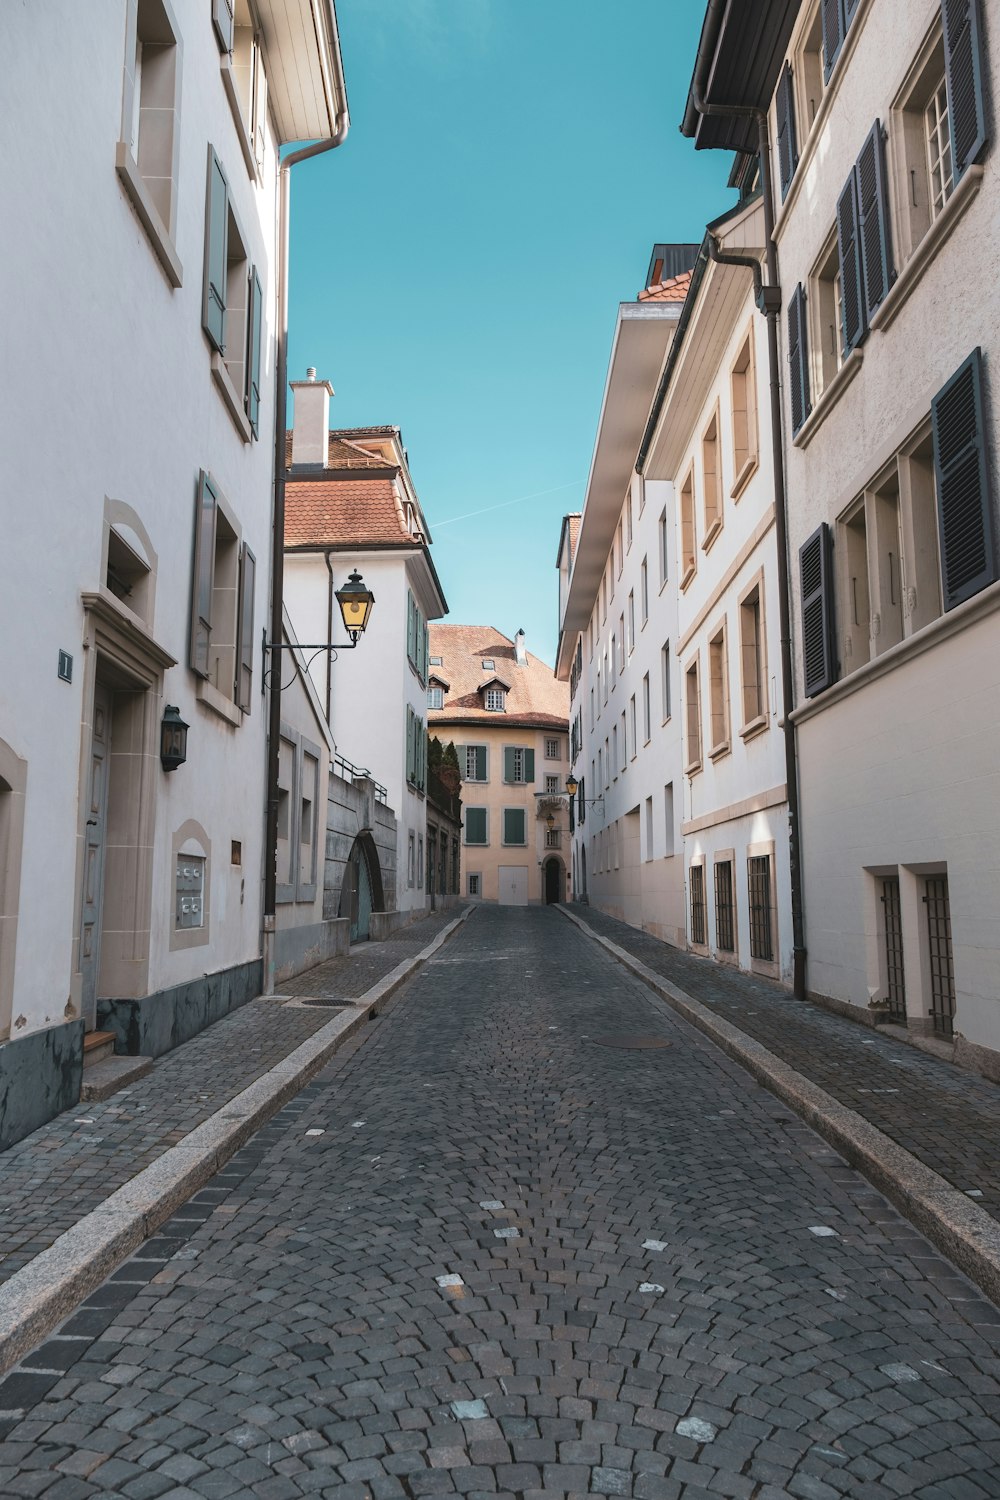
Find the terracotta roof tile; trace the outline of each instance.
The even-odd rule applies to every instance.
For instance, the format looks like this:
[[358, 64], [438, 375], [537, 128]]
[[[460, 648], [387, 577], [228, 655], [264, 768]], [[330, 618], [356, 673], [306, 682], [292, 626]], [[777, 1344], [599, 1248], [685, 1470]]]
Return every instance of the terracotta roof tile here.
[[407, 530], [392, 478], [387, 477], [290, 479], [286, 483], [285, 515], [285, 548], [341, 545], [358, 546], [384, 544], [417, 545], [417, 539]]
[[[557, 681], [551, 668], [528, 651], [526, 666], [517, 666], [514, 642], [492, 627], [433, 623], [429, 625], [430, 654], [442, 657], [441, 671], [451, 682], [443, 710], [428, 710], [428, 726], [483, 720], [496, 724], [506, 722], [568, 730], [569, 684]], [[485, 710], [482, 687], [498, 679], [510, 684], [504, 715]], [[483, 670], [483, 658], [494, 662], [494, 668]]]
[[[363, 445], [363, 438], [383, 439], [396, 433], [397, 429], [390, 427], [331, 430], [329, 434], [328, 455], [328, 466], [334, 468], [384, 469], [393, 466], [380, 451], [371, 451]], [[286, 433], [285, 455], [287, 467], [291, 467], [292, 447], [292, 433], [290, 429]]]
[[685, 300], [691, 280], [691, 271], [685, 271], [677, 276], [655, 284], [639, 292], [638, 301], [660, 301], [681, 303]]

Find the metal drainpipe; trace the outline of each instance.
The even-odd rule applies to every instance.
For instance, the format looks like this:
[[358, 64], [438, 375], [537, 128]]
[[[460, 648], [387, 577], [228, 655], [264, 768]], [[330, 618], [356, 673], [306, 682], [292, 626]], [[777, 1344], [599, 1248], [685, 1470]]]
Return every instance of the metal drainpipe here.
[[[700, 114], [753, 118], [757, 126], [764, 217], [767, 288], [761, 290], [759, 265], [754, 260], [755, 291], [767, 322], [776, 538], [778, 553], [778, 597], [783, 710], [782, 718], [789, 822], [789, 849], [793, 947], [793, 992], [795, 999], [806, 999], [806, 951], [801, 871], [800, 813], [798, 788], [796, 728], [790, 717], [795, 705], [791, 640], [788, 539], [778, 336], [780, 293], [775, 242], [770, 149], [766, 112], [750, 106], [709, 105], [704, 98], [701, 77], [693, 82], [691, 93], [695, 107]], [[710, 235], [709, 255], [725, 263], [746, 264], [751, 258], [723, 256]]]
[[[270, 641], [280, 643], [282, 632], [287, 399], [288, 280], [291, 167], [302, 161], [337, 148], [346, 140], [351, 125], [333, 0], [326, 0], [329, 34], [338, 41], [334, 51], [334, 85], [339, 109], [333, 135], [286, 155], [279, 167], [279, 231], [277, 277], [278, 318], [276, 352], [276, 387], [273, 526], [272, 537], [272, 586], [270, 620]], [[276, 864], [279, 791], [279, 762], [281, 703], [281, 651], [276, 651], [270, 664], [263, 918], [265, 940], [264, 992], [273, 993], [273, 952], [267, 938], [275, 929], [277, 874]]]
[[[328, 576], [328, 585], [327, 638], [328, 642], [332, 642], [334, 599], [334, 578], [331, 557], [331, 549], [327, 548], [324, 553]], [[325, 692], [325, 713], [328, 726], [331, 726], [331, 702], [333, 650], [328, 652]]]

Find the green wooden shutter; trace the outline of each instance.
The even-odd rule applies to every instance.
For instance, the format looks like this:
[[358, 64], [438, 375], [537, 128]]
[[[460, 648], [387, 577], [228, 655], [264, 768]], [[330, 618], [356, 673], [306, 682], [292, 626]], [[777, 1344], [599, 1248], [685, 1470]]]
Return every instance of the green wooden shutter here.
[[838, 248], [841, 279], [842, 327], [842, 345], [845, 356], [860, 342], [867, 332], [861, 272], [861, 262], [858, 232], [857, 173], [853, 168], [837, 202], [837, 226]]
[[782, 201], [786, 196], [798, 162], [797, 141], [794, 108], [794, 87], [791, 66], [787, 63], [779, 81], [776, 97], [777, 140]]
[[876, 120], [859, 155], [856, 166], [857, 181], [858, 229], [866, 320], [868, 324], [894, 281], [890, 240], [890, 226], [883, 135], [880, 121]]
[[487, 845], [487, 810], [482, 808], [465, 807], [465, 838], [467, 844]]
[[414, 619], [415, 603], [412, 591], [408, 590], [407, 599], [407, 658], [412, 662], [414, 658]]
[[203, 326], [211, 342], [220, 353], [225, 353], [226, 313], [226, 291], [228, 256], [228, 214], [229, 192], [227, 179], [214, 150], [209, 146], [206, 212], [206, 232], [203, 310]]
[[534, 749], [525, 749], [523, 758], [524, 772], [524, 782], [529, 785], [534, 783], [535, 779], [535, 753]]
[[234, 0], [212, 0], [212, 19], [221, 51], [232, 52], [234, 31]]
[[834, 607], [832, 583], [832, 539], [829, 526], [824, 521], [801, 547], [799, 557], [800, 569], [803, 657], [804, 663], [805, 695], [811, 698], [828, 687], [836, 680], [836, 666], [833, 623]]
[[983, 48], [979, 0], [942, 0], [946, 76], [954, 181], [958, 183], [966, 169], [978, 156], [988, 139], [983, 87]]
[[515, 762], [514, 747], [504, 747], [503, 754], [503, 781], [506, 783], [513, 783], [515, 779]]
[[253, 635], [256, 562], [253, 553], [245, 543], [241, 550], [239, 584], [238, 628], [236, 700], [240, 709], [249, 714], [251, 707], [251, 695], [253, 671]]
[[932, 429], [938, 508], [943, 597], [945, 611], [954, 607], [998, 579], [985, 438], [981, 350], [977, 347], [932, 400]]
[[253, 268], [250, 278], [250, 301], [248, 321], [248, 354], [245, 405], [252, 432], [256, 438], [259, 434], [260, 374], [262, 343], [262, 315], [263, 301], [261, 281], [257, 269]]
[[821, 0], [824, 74], [824, 80], [828, 82], [843, 44], [844, 28], [843, 0]]
[[798, 432], [811, 411], [805, 290], [800, 282], [789, 300], [787, 318], [789, 374], [789, 386], [793, 434]]
[[504, 826], [503, 835], [503, 844], [508, 845], [522, 846], [526, 843], [525, 832], [525, 813], [523, 808], [504, 808], [503, 813]]
[[208, 678], [212, 604], [214, 579], [217, 503], [215, 487], [209, 475], [202, 469], [199, 479], [196, 498], [189, 654], [189, 666], [201, 677]]
[[585, 780], [585, 776], [581, 775], [577, 795], [577, 812], [578, 820], [581, 826], [585, 823], [586, 811]]

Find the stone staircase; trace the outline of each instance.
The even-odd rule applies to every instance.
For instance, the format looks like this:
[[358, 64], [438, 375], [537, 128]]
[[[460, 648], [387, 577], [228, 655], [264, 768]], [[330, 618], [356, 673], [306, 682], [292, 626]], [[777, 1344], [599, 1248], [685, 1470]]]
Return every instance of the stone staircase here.
[[81, 1089], [81, 1102], [105, 1100], [119, 1090], [148, 1074], [153, 1067], [153, 1058], [147, 1057], [117, 1056], [114, 1051], [115, 1039], [114, 1033], [105, 1031], [90, 1031], [84, 1037], [83, 1079]]

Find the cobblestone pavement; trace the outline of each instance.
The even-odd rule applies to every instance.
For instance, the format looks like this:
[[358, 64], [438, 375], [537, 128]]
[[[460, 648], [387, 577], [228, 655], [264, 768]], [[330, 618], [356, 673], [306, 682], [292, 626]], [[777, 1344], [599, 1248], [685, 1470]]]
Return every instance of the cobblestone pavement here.
[[657, 973], [702, 1002], [886, 1134], [1000, 1220], [1000, 1086], [959, 1069], [900, 1040], [792, 998], [783, 987], [681, 951], [588, 906], [573, 905], [573, 914]]
[[[151, 1074], [105, 1101], [80, 1103], [0, 1155], [0, 1283], [6, 1280], [64, 1232], [329, 1021], [330, 1008], [287, 1008], [280, 999], [259, 997], [156, 1062]], [[390, 940], [356, 946], [351, 955], [335, 958], [299, 977], [282, 994], [321, 995], [328, 999], [354, 999], [431, 940], [458, 912], [439, 912], [408, 926]]]
[[[290, 1500], [312, 1494], [358, 1500], [462, 1494], [472, 1497], [633, 1496], [638, 1500], [827, 1500], [915, 1495], [924, 1500], [1000, 1497], [1000, 1314], [804, 1124], [551, 909], [483, 908], [366, 1029], [0, 1387], [0, 1495], [11, 1496]], [[622, 1050], [622, 1034], [669, 1045]]]

